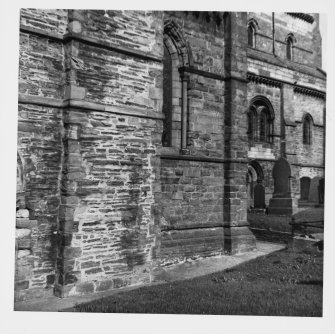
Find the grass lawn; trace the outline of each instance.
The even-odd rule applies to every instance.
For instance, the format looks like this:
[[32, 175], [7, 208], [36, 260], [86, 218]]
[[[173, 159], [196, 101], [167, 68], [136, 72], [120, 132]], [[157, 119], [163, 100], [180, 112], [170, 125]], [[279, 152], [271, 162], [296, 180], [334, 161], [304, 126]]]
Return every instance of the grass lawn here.
[[[263, 213], [248, 213], [247, 218], [251, 228], [254, 233], [258, 239], [263, 240], [277, 242], [287, 242], [290, 237], [291, 230], [292, 228], [290, 224], [291, 216], [285, 216], [267, 215]], [[319, 221], [323, 220], [324, 214], [324, 208], [306, 208], [301, 210], [297, 213], [293, 215], [296, 222], [312, 222]], [[308, 227], [305, 231], [307, 234], [324, 232], [321, 229], [312, 227]]]
[[132, 291], [124, 292], [92, 302], [75, 306], [71, 311], [84, 312], [133, 313], [197, 314], [248, 315], [295, 316], [322, 316], [323, 262], [323, 253], [295, 252], [291, 250], [283, 250], [248, 262], [224, 271], [192, 279], [148, 287], [143, 287]]

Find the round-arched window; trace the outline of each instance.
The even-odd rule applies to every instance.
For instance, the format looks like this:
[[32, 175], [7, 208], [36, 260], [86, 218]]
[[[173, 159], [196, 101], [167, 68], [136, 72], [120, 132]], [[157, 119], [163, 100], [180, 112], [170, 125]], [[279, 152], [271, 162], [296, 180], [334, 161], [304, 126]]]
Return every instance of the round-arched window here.
[[248, 128], [247, 132], [249, 141], [255, 142], [259, 142], [272, 143], [273, 133], [273, 124], [274, 114], [272, 106], [270, 102], [264, 97], [259, 96], [253, 99], [249, 108], [247, 116], [248, 118]]

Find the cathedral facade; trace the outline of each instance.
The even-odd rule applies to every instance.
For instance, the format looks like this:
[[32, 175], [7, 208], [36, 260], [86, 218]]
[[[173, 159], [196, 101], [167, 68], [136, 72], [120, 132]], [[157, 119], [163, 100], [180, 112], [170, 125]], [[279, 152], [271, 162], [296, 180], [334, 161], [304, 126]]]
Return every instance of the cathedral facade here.
[[131, 285], [151, 283], [162, 267], [172, 265], [186, 259], [249, 251], [256, 249], [255, 237], [248, 228], [247, 211], [266, 211], [270, 214], [290, 215], [299, 209], [299, 204], [323, 204], [326, 73], [321, 69], [321, 43], [318, 14], [294, 13], [118, 11], [112, 10], [58, 10], [22, 9], [20, 15], [19, 99], [18, 108], [16, 249], [15, 300], [46, 297], [54, 294], [61, 297], [97, 292]]

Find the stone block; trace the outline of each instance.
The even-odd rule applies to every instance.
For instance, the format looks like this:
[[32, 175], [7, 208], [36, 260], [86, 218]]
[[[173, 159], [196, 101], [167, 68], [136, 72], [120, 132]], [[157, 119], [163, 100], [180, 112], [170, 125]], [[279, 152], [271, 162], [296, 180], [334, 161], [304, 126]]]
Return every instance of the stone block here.
[[20, 259], [21, 259], [29, 255], [30, 255], [31, 251], [29, 250], [18, 250], [17, 254], [17, 258]]
[[15, 282], [15, 290], [19, 290], [28, 289], [29, 287], [29, 281], [17, 281], [19, 282]]
[[68, 26], [71, 33], [72, 32], [77, 33], [81, 33], [82, 29], [82, 26], [80, 22], [76, 20], [71, 22], [70, 22]]
[[68, 247], [64, 247], [63, 256], [67, 259], [71, 259], [76, 258], [81, 256], [82, 252], [82, 248], [80, 247], [76, 247], [66, 246]]
[[96, 266], [100, 266], [100, 262], [92, 261], [87, 261], [82, 263], [81, 262], [81, 267], [82, 269], [96, 267]]
[[93, 293], [94, 291], [94, 286], [93, 282], [83, 282], [81, 283], [77, 283], [76, 286], [75, 290], [76, 294], [82, 295], [80, 294], [86, 294]]
[[291, 198], [271, 198], [269, 202], [268, 210], [268, 214], [281, 215], [291, 215], [293, 212], [293, 199]]
[[178, 200], [182, 200], [183, 198], [183, 193], [181, 192], [177, 192], [172, 194], [172, 199]]
[[113, 284], [114, 288], [120, 288], [125, 286], [126, 284], [126, 283], [123, 279], [119, 278], [114, 278], [113, 280]]
[[32, 267], [31, 265], [17, 265], [15, 273], [15, 280], [18, 281], [27, 280], [31, 278], [33, 274]]
[[37, 287], [39, 288], [32, 288], [21, 290], [15, 291], [15, 301], [21, 301], [37, 299], [43, 300], [45, 298], [51, 297], [53, 293], [53, 289], [52, 288], [48, 288], [42, 287], [44, 288]]
[[32, 229], [37, 227], [38, 225], [38, 221], [36, 220], [32, 220], [24, 218], [17, 218], [16, 221], [16, 227], [19, 229], [27, 229], [27, 228], [31, 230]]
[[113, 286], [113, 281], [111, 280], [106, 280], [98, 282], [95, 284], [97, 285], [96, 289], [97, 293], [99, 291], [105, 291], [111, 289]]
[[16, 218], [29, 219], [29, 211], [26, 209], [20, 209], [16, 211]]
[[76, 100], [84, 100], [86, 96], [86, 89], [83, 87], [72, 85], [70, 85], [65, 87], [65, 100], [75, 99]]

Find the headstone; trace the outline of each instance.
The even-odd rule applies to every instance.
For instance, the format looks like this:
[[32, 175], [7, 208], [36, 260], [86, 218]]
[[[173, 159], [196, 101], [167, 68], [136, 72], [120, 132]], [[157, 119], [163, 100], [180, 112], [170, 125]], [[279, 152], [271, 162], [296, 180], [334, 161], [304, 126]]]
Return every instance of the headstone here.
[[290, 185], [291, 169], [289, 164], [285, 158], [280, 158], [275, 164], [273, 170], [272, 175], [274, 179], [274, 192], [273, 197], [276, 198], [285, 198], [290, 197]]
[[315, 178], [311, 179], [309, 191], [309, 197], [308, 199], [310, 202], [319, 203], [319, 182], [321, 178], [319, 177], [313, 177]]
[[291, 170], [290, 166], [288, 162], [285, 158], [280, 158], [275, 164], [273, 170], [272, 175], [274, 179], [274, 189], [273, 198], [270, 199], [269, 203], [268, 212], [269, 214], [286, 215], [291, 215], [293, 212], [293, 200], [291, 196], [290, 182], [291, 174]]
[[324, 202], [324, 178], [320, 180], [319, 183], [319, 204], [323, 204]]
[[258, 183], [254, 188], [254, 208], [258, 209], [264, 209], [265, 207], [265, 190], [264, 186]]
[[309, 195], [310, 189], [311, 179], [308, 177], [302, 177], [300, 180], [300, 199], [303, 200], [307, 200], [309, 199]]

